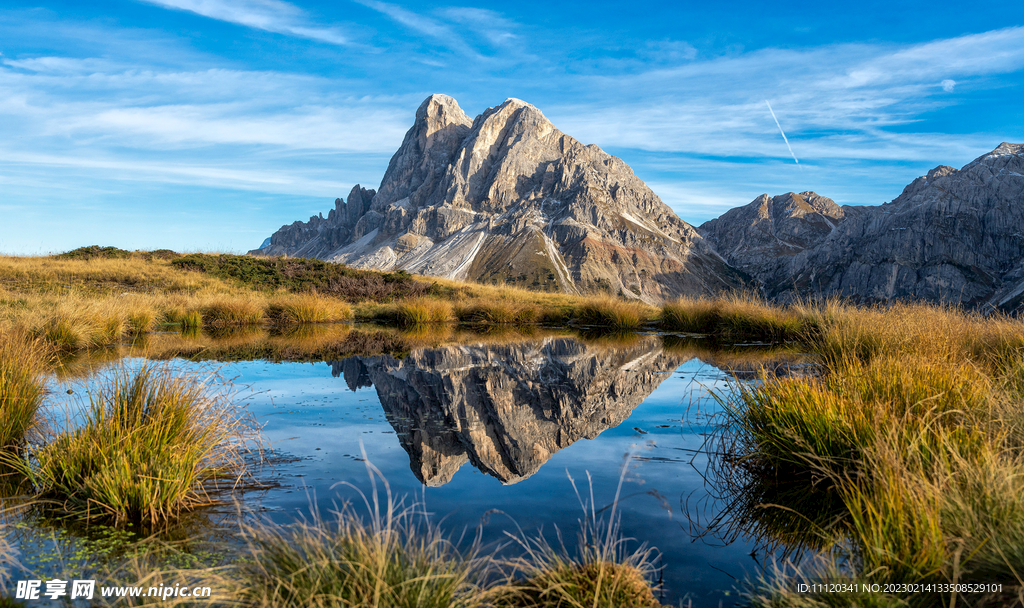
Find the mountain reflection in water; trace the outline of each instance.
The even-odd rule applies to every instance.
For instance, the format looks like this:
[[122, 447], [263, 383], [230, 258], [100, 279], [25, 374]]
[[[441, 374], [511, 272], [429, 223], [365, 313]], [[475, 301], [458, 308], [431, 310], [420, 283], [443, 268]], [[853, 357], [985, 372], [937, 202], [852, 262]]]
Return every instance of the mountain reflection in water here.
[[468, 461], [479, 470], [510, 485], [532, 476], [554, 453], [583, 438], [592, 439], [606, 429], [617, 426], [686, 359], [664, 351], [660, 337], [648, 336], [616, 348], [587, 344], [568, 337], [553, 337], [511, 344], [458, 345], [416, 350], [400, 361], [388, 355], [349, 358], [331, 363], [333, 376], [343, 376], [350, 389], [374, 386], [387, 417], [409, 456], [412, 471], [421, 482], [432, 487], [448, 483], [459, 468]]

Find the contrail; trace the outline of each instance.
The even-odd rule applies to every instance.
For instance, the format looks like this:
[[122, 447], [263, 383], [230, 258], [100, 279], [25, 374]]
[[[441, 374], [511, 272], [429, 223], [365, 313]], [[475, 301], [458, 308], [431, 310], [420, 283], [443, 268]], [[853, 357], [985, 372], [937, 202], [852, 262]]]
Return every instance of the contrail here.
[[768, 100], [765, 100], [771, 114], [776, 123], [785, 142], [796, 164], [799, 165], [799, 162], [795, 155], [781, 126]]

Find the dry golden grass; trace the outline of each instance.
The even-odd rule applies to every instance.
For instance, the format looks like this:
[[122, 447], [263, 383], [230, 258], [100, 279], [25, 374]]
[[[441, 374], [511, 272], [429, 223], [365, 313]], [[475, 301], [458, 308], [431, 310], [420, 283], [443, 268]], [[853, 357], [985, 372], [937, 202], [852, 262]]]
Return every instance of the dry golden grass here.
[[43, 401], [45, 393], [43, 352], [38, 342], [20, 334], [0, 334], [0, 449], [19, 448], [24, 444], [27, 432], [36, 424], [38, 411]]
[[118, 295], [123, 293], [159, 291], [169, 293], [222, 293], [238, 291], [224, 281], [200, 274], [183, 272], [173, 267], [167, 260], [155, 259], [147, 261], [139, 258], [114, 259], [64, 260], [51, 257], [24, 257], [0, 256], [0, 284], [9, 290], [21, 293], [52, 294], [79, 292], [101, 295]]
[[[987, 317], [950, 307], [899, 303], [886, 307], [853, 307], [833, 301], [791, 308], [790, 313], [812, 321], [816, 330], [802, 338], [809, 349], [821, 354], [822, 376], [790, 379], [767, 377], [758, 385], [740, 390], [729, 414], [738, 431], [727, 444], [745, 475], [814, 480], [838, 501], [839, 511], [825, 520], [795, 513], [823, 527], [811, 532], [821, 537], [813, 546], [832, 547], [818, 580], [848, 579], [858, 583], [908, 582], [945, 583], [1004, 581], [1008, 595], [984, 600], [998, 606], [1024, 588], [1024, 414], [1020, 408], [1024, 374], [1024, 322], [998, 315]], [[824, 598], [795, 600], [782, 583], [766, 585], [753, 605], [828, 605]], [[915, 605], [921, 598], [899, 595], [878, 601]], [[775, 504], [763, 506], [766, 511], [783, 508]]]
[[349, 320], [353, 315], [351, 306], [344, 301], [315, 294], [286, 294], [272, 299], [267, 308], [267, 316], [275, 321], [293, 324], [335, 322]]
[[91, 391], [85, 414], [68, 413], [68, 428], [53, 433], [17, 463], [17, 469], [29, 479], [41, 497], [51, 499], [70, 515], [85, 517], [107, 517], [121, 521], [159, 523], [171, 519], [186, 510], [216, 502], [210, 492], [217, 485], [229, 489], [248, 471], [244, 454], [259, 433], [243, 412], [205, 378], [150, 364], [135, 370], [121, 367], [101, 389]]
[[778, 342], [801, 340], [805, 341], [815, 335], [818, 328], [816, 314], [809, 309], [793, 306], [787, 307], [770, 304], [758, 296], [750, 293], [735, 293], [713, 299], [705, 298], [680, 298], [662, 306], [662, 326], [671, 330], [693, 333], [708, 334], [727, 339], [759, 340]]
[[585, 299], [576, 306], [573, 316], [584, 326], [594, 326], [611, 328], [617, 330], [638, 330], [644, 325], [655, 320], [657, 316], [657, 309], [641, 302], [630, 301], [609, 297], [590, 297]]

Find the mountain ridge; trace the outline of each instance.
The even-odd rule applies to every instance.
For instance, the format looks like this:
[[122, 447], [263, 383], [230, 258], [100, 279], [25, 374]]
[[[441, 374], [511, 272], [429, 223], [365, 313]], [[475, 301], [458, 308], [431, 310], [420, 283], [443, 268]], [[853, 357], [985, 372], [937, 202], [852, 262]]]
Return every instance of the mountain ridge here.
[[313, 257], [355, 266], [570, 293], [608, 293], [656, 304], [679, 296], [708, 296], [755, 287], [768, 299], [784, 302], [807, 297], [838, 296], [862, 303], [917, 300], [1008, 310], [1024, 308], [1024, 144], [1005, 143], [958, 169], [941, 164], [912, 182], [892, 202], [877, 206], [842, 205], [811, 191], [761, 196], [695, 228], [678, 217], [622, 160], [560, 132], [536, 107], [513, 97], [471, 119], [450, 96], [434, 94], [419, 105], [414, 122], [392, 159], [377, 191], [357, 186], [328, 213], [283, 227], [251, 254]]
[[356, 186], [347, 201], [336, 200], [335, 215], [287, 225], [273, 235], [269, 246], [249, 253], [301, 255], [383, 270], [403, 269], [418, 274], [525, 286], [569, 293], [607, 293], [655, 303], [681, 295], [710, 295], [743, 287], [747, 277], [729, 266], [692, 226], [683, 221], [620, 160], [592, 144], [586, 146], [555, 128], [537, 108], [513, 97], [470, 120], [451, 97], [433, 94], [417, 109], [416, 120], [392, 159], [377, 192]]

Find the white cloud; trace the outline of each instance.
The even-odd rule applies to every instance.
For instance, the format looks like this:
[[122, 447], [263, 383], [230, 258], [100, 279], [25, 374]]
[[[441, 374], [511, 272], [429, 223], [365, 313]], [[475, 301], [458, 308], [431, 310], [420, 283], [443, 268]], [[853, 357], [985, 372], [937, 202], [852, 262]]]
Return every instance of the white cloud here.
[[330, 90], [340, 84], [327, 79], [274, 72], [253, 72], [234, 70], [168, 71], [139, 70], [100, 60], [41, 57], [0, 63], [0, 84], [9, 94], [0, 98], [0, 114], [23, 119], [12, 122], [26, 137], [55, 136], [82, 142], [150, 149], [223, 144], [273, 146], [295, 149], [390, 153], [396, 149], [411, 121], [407, 107], [418, 102], [418, 97], [355, 97]]
[[956, 81], [949, 79], [943, 79], [940, 84], [944, 92], [953, 92], [956, 84]]
[[[470, 7], [444, 7], [436, 9], [431, 15], [415, 12], [394, 4], [376, 0], [354, 0], [357, 2], [382, 14], [412, 31], [417, 32], [431, 39], [432, 43], [478, 62], [483, 65], [512, 63], [533, 57], [517, 44], [519, 36], [513, 31], [518, 27], [515, 22], [492, 10]], [[484, 51], [497, 49], [500, 53], [487, 55]], [[421, 57], [420, 62], [426, 63]]]
[[[107, 178], [121, 181], [158, 182], [298, 195], [335, 196], [351, 188], [351, 183], [338, 180], [327, 180], [312, 178], [299, 172], [285, 169], [269, 171], [267, 167], [248, 169], [215, 166], [209, 163], [202, 164], [191, 162], [142, 161], [124, 157], [89, 154], [46, 154], [28, 153], [18, 150], [0, 149], [0, 162], [9, 167], [14, 166], [56, 167], [68, 169], [102, 172]], [[59, 187], [59, 184], [37, 184], [41, 188]]]
[[142, 0], [149, 3], [168, 8], [192, 12], [207, 17], [272, 32], [297, 36], [335, 45], [348, 45], [352, 42], [342, 31], [334, 27], [320, 27], [310, 23], [304, 12], [294, 5], [278, 0]]
[[[840, 158], [908, 160], [977, 153], [995, 146], [984, 134], [958, 135], [912, 131], [909, 127], [924, 114], [958, 101], [935, 93], [938, 76], [977, 81], [986, 76], [1020, 72], [1024, 67], [1024, 28], [1017, 27], [905, 47], [886, 45], [841, 45], [802, 50], [769, 49], [635, 74], [584, 78], [588, 86], [578, 88], [579, 102], [547, 108], [546, 112], [562, 130], [586, 142], [612, 147], [718, 156], [783, 158], [789, 155], [762, 100], [769, 98], [795, 149], [799, 147], [801, 162]], [[948, 78], [940, 86], [948, 92], [957, 83]], [[614, 103], [605, 102], [617, 91]]]

